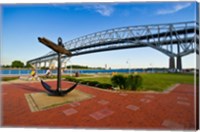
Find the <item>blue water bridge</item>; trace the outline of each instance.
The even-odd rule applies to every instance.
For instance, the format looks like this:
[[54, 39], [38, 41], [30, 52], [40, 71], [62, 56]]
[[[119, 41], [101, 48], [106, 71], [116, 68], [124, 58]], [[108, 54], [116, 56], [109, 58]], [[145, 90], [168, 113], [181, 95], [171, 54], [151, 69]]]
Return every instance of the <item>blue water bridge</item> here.
[[[161, 52], [169, 57], [169, 69], [176, 70], [182, 70], [182, 57], [192, 53], [199, 54], [199, 23], [195, 21], [190, 21], [188, 22], [171, 23], [163, 24], [159, 24], [143, 25], [122, 27], [104, 30], [79, 37], [68, 41], [64, 43], [64, 47], [72, 53], [71, 57], [75, 57], [75, 56], [94, 53], [98, 52], [116, 50], [120, 50], [132, 48], [137, 48], [148, 47], [152, 48]], [[52, 51], [42, 56], [28, 61], [28, 62], [40, 68], [43, 62], [45, 67], [49, 63], [49, 66], [57, 60], [57, 52]], [[61, 59], [62, 57], [61, 63], [65, 64], [70, 57], [62, 54]], [[176, 62], [174, 61], [176, 57]]]

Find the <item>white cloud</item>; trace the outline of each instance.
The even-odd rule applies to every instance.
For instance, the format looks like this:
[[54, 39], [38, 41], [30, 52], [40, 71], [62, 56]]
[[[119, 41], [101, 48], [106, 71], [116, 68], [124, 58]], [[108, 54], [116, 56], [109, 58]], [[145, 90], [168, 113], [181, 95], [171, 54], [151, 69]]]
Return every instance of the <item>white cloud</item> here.
[[85, 6], [83, 7], [89, 10], [93, 10], [98, 13], [102, 15], [103, 16], [111, 16], [114, 11], [114, 10], [113, 6], [109, 5], [91, 5], [89, 6]]
[[[92, 5], [85, 5], [76, 7], [75, 10], [78, 11], [85, 10], [85, 9], [90, 11], [94, 11], [102, 15], [103, 16], [111, 16], [114, 11], [114, 7], [112, 6], [115, 4], [104, 5], [106, 4], [98, 4], [100, 5], [94, 4], [90, 4]], [[71, 7], [69, 6], [64, 5], [60, 4], [53, 4], [53, 6], [57, 7], [64, 10], [70, 10]]]
[[104, 16], [109, 16], [114, 12], [114, 8], [112, 6], [106, 5], [95, 5], [94, 7], [95, 11], [99, 13]]
[[156, 14], [160, 15], [171, 14], [177, 12], [190, 6], [192, 4], [190, 3], [180, 3], [182, 4], [177, 4], [174, 6], [170, 8], [166, 9], [162, 9], [158, 10]]

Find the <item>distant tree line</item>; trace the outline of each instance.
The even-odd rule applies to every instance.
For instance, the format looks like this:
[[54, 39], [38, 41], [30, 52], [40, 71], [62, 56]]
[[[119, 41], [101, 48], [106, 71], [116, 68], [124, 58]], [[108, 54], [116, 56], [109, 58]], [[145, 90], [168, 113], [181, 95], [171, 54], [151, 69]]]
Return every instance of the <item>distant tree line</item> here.
[[71, 65], [67, 66], [68, 69], [72, 68], [73, 69], [103, 69], [105, 68], [97, 67], [91, 67], [78, 65]]
[[26, 64], [26, 65], [22, 62], [18, 60], [16, 60], [12, 62], [11, 65], [2, 65], [2, 68], [30, 68], [33, 67], [29, 64]]
[[[12, 65], [2, 65], [2, 68], [31, 68], [32, 66], [31, 65], [27, 63], [26, 65], [22, 62], [19, 60], [15, 60], [10, 64]], [[103, 69], [105, 68], [97, 67], [91, 67], [79, 65], [70, 65], [65, 68], [71, 69], [69, 68], [76, 69]], [[47, 69], [49, 68], [44, 66], [42, 67], [40, 68], [42, 69]]]

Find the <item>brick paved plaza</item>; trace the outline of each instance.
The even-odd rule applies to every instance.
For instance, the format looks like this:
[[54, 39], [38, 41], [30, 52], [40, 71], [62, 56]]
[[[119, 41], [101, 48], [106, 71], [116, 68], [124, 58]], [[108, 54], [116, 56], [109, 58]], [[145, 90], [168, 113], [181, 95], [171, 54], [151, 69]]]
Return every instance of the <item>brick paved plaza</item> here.
[[[18, 83], [12, 83], [2, 84], [2, 123], [3, 127], [26, 127], [71, 128], [89, 128], [122, 129], [131, 129], [176, 130], [195, 130], [195, 116], [194, 93], [194, 86], [186, 84], [178, 84], [171, 89], [163, 93], [153, 92], [149, 92], [115, 91], [98, 89], [96, 88], [83, 85], [78, 85], [76, 89], [91, 96], [90, 98], [71, 102], [45, 109], [36, 111], [31, 111], [31, 110], [25, 95], [30, 94], [45, 92], [40, 83], [38, 82], [32, 82]], [[62, 87], [70, 87], [73, 83], [64, 81], [62, 83]], [[56, 88], [56, 81], [50, 81], [47, 83]]]

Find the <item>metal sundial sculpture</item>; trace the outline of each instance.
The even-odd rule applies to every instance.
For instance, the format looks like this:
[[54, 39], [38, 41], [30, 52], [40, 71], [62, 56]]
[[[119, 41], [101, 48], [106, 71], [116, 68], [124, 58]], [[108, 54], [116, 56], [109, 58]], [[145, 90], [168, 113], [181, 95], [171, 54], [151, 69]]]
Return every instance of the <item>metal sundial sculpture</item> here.
[[58, 41], [58, 45], [57, 45], [49, 40], [45, 38], [40, 38], [40, 37], [38, 38], [39, 42], [40, 42], [53, 50], [57, 53], [58, 57], [58, 61], [57, 76], [57, 89], [55, 90], [51, 89], [51, 88], [48, 84], [41, 80], [41, 83], [44, 88], [50, 93], [53, 95], [62, 96], [68, 93], [74, 89], [74, 87], [75, 89], [78, 83], [75, 84], [71, 87], [65, 90], [61, 90], [61, 54], [64, 54], [68, 56], [71, 56], [71, 52], [64, 48], [64, 46], [62, 42], [62, 40], [59, 36]]

